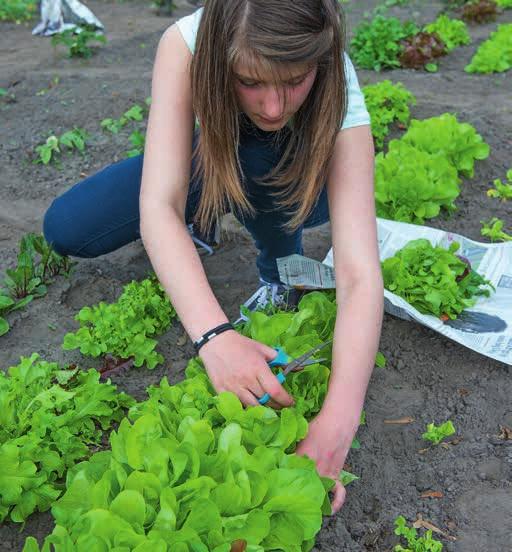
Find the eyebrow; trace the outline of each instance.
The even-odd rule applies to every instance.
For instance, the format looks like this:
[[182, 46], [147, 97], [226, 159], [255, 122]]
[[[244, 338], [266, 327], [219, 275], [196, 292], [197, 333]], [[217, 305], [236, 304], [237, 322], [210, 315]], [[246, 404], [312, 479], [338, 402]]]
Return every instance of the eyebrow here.
[[[240, 79], [258, 83], [262, 82], [261, 81], [257, 79], [235, 72], [234, 75]], [[306, 77], [312, 70], [313, 69], [308, 69], [307, 71], [299, 75], [297, 75], [293, 77], [288, 78], [287, 81], [291, 81]]]

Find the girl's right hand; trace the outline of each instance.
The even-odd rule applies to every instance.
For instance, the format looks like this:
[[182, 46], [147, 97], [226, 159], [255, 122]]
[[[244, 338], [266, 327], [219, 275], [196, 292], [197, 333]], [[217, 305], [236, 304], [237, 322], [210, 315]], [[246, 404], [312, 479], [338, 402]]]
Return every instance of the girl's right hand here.
[[267, 363], [277, 357], [277, 352], [270, 347], [239, 334], [235, 331], [226, 331], [205, 344], [201, 349], [199, 354], [204, 363], [208, 375], [217, 393], [229, 391], [237, 395], [244, 405], [259, 405], [258, 399], [266, 393], [272, 398], [266, 404], [277, 409], [293, 406], [294, 401], [279, 382]]

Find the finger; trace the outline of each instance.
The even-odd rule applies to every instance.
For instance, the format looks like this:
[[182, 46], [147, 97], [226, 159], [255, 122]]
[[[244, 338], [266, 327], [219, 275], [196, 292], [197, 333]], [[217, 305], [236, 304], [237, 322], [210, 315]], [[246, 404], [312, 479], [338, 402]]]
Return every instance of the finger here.
[[260, 399], [265, 393], [262, 386], [261, 385], [257, 379], [256, 379], [250, 383], [247, 387], [250, 392], [258, 399]]
[[288, 394], [284, 388], [279, 382], [268, 366], [267, 369], [259, 372], [258, 379], [265, 392], [269, 394], [272, 399], [282, 407], [288, 407], [294, 404], [293, 398]]
[[278, 354], [276, 350], [262, 343], [258, 342], [259, 348], [264, 357], [266, 361], [270, 361], [274, 360], [277, 356]]
[[331, 505], [332, 507], [332, 515], [336, 513], [340, 510], [344, 503], [346, 498], [346, 488], [342, 485], [340, 481], [336, 481], [335, 486], [332, 491], [334, 495]]
[[[265, 395], [265, 391], [257, 379], [256, 382], [252, 384], [248, 387], [250, 392], [258, 399], [258, 403], [260, 405], [259, 400]], [[270, 407], [274, 409], [280, 409], [283, 407], [271, 398], [263, 405]]]
[[259, 404], [258, 400], [250, 390], [246, 389], [241, 389], [237, 394], [242, 403], [246, 406], [258, 406]]

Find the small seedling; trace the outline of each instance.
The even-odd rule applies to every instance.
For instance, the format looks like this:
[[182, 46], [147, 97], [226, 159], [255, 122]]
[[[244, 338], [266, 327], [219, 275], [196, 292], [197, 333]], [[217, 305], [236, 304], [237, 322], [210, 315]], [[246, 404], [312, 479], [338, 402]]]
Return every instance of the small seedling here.
[[397, 544], [394, 548], [394, 552], [442, 552], [443, 547], [442, 543], [434, 539], [432, 535], [432, 530], [427, 530], [423, 536], [418, 536], [417, 531], [414, 527], [408, 527], [405, 519], [403, 516], [399, 516], [395, 521], [395, 528], [394, 533], [407, 541], [407, 548]]
[[75, 57], [88, 58], [92, 56], [93, 52], [92, 48], [89, 45], [90, 42], [106, 43], [106, 37], [95, 29], [95, 27], [85, 26], [85, 27], [73, 29], [68, 29], [59, 34], [54, 35], [52, 38], [52, 46], [56, 47], [57, 45], [62, 44], [68, 47], [68, 57]]
[[456, 431], [454, 426], [451, 421], [447, 421], [439, 426], [435, 426], [435, 424], [431, 423], [427, 425], [427, 431], [422, 434], [422, 438], [426, 440], [431, 441], [434, 445], [438, 445], [443, 439], [449, 436], [454, 434]]
[[9, 325], [3, 316], [9, 312], [20, 309], [29, 303], [35, 298], [44, 296], [47, 291], [47, 286], [56, 275], [62, 274], [69, 278], [73, 264], [68, 258], [57, 254], [42, 236], [30, 233], [23, 236], [20, 242], [16, 268], [6, 270], [3, 282], [4, 287], [0, 289], [0, 336], [8, 332]]
[[75, 127], [73, 130], [65, 132], [66, 133], [62, 134], [59, 140], [59, 144], [65, 146], [71, 150], [76, 149], [82, 153], [85, 149], [86, 141], [88, 137], [87, 133], [82, 129]]
[[496, 217], [492, 217], [489, 221], [480, 221], [482, 225], [481, 231], [481, 235], [489, 238], [491, 242], [500, 241], [512, 241], [512, 235], [508, 234], [504, 231], [503, 232], [504, 221]]
[[145, 136], [140, 131], [136, 130], [130, 135], [129, 139], [133, 146], [134, 147], [126, 152], [127, 157], [134, 157], [143, 153], [145, 144]]
[[500, 179], [496, 179], [493, 181], [494, 189], [490, 188], [487, 192], [487, 196], [495, 198], [499, 198], [503, 201], [507, 201], [508, 199], [512, 199], [512, 169], [509, 169], [506, 174], [508, 182], [503, 183]]
[[40, 157], [35, 161], [38, 163], [42, 163], [46, 165], [50, 163], [56, 154], [60, 153], [59, 144], [59, 139], [54, 135], [50, 135], [47, 139], [45, 143], [40, 145], [35, 148], [36, 152]]
[[107, 118], [102, 120], [100, 124], [101, 128], [109, 131], [117, 135], [123, 127], [130, 121], [142, 121], [147, 112], [148, 100], [147, 98], [145, 102], [146, 106], [134, 105], [130, 108], [118, 119]]
[[83, 154], [88, 137], [88, 135], [85, 130], [75, 127], [75, 128], [62, 134], [59, 139], [57, 136], [53, 135], [47, 138], [46, 142], [36, 147], [35, 150], [38, 155], [34, 162], [47, 165], [51, 162], [57, 160], [57, 155], [61, 153], [64, 146], [68, 151], [77, 150]]
[[0, 88], [0, 101], [3, 101], [7, 103], [15, 102], [16, 100], [15, 94], [11, 92], [4, 88]]

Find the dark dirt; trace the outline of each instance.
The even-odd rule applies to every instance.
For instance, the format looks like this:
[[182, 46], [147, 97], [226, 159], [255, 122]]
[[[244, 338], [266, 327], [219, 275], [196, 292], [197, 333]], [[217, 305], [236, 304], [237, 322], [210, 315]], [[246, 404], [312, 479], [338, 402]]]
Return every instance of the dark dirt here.
[[[457, 540], [442, 539], [448, 552], [512, 552], [512, 442], [497, 439], [500, 424], [512, 426], [512, 388], [510, 368], [460, 346], [423, 327], [385, 315], [380, 349], [388, 359], [387, 368], [374, 370], [366, 401], [367, 425], [360, 430], [361, 450], [352, 452], [347, 461], [362, 479], [350, 487], [346, 504], [339, 514], [325, 520], [315, 551], [389, 552], [397, 541], [393, 534], [393, 520], [402, 513], [410, 522], [421, 515]], [[54, 51], [49, 40], [30, 36], [30, 25], [0, 24], [0, 85], [16, 95], [14, 104], [0, 100], [1, 141], [0, 146], [0, 273], [15, 263], [17, 245], [24, 232], [40, 232], [43, 215], [51, 200], [77, 181], [124, 156], [132, 127], [115, 136], [101, 133], [99, 123], [104, 117], [119, 117], [128, 107], [149, 97], [152, 62], [159, 37], [172, 20], [153, 15], [147, 2], [136, 0], [120, 3], [92, 0], [87, 3], [106, 25], [108, 41], [89, 61], [68, 60], [61, 49]], [[494, 178], [503, 178], [512, 161], [512, 82], [510, 73], [490, 75], [468, 75], [463, 70], [480, 42], [497, 26], [496, 22], [469, 28], [474, 42], [441, 59], [438, 74], [403, 69], [380, 74], [358, 69], [361, 86], [387, 78], [401, 82], [418, 97], [411, 116], [421, 119], [447, 112], [456, 113], [461, 121], [471, 123], [491, 146], [491, 157], [476, 164], [475, 176], [463, 184], [457, 212], [449, 219], [440, 217], [429, 224], [480, 240], [480, 220], [496, 216], [512, 222], [510, 205], [488, 198], [485, 193]], [[0, 365], [5, 369], [36, 350], [48, 360], [98, 367], [97, 361], [83, 361], [78, 353], [61, 351], [63, 335], [77, 327], [73, 317], [83, 305], [115, 300], [125, 283], [145, 276], [151, 267], [141, 243], [135, 243], [105, 257], [79, 261], [71, 280], [57, 279], [46, 297], [35, 301], [25, 310], [8, 316], [13, 329], [0, 340]], [[228, 218], [222, 244], [214, 256], [203, 259], [213, 289], [230, 319], [237, 317], [238, 307], [256, 287], [255, 250], [247, 233]], [[120, 388], [143, 400], [146, 387], [167, 374], [172, 382], [180, 379], [193, 350], [179, 323], [160, 339], [159, 348], [167, 362], [153, 371], [134, 369], [113, 379]], [[52, 132], [61, 133], [75, 126], [85, 128], [93, 137], [85, 155], [63, 156], [61, 169], [33, 164], [34, 148]], [[50, 514], [34, 514], [23, 528], [7, 522], [0, 529], [0, 551], [20, 551], [27, 534], [41, 538], [53, 528]], [[455, 442], [420, 452], [426, 446], [420, 435], [429, 421], [440, 423], [451, 418], [457, 429]], [[422, 23], [433, 21], [442, 6], [441, 2], [422, 3], [417, 1], [404, 8], [393, 8], [390, 13]], [[305, 254], [321, 260], [329, 247], [329, 226], [306, 232]], [[350, 34], [365, 12], [378, 4], [367, 0], [345, 4]], [[412, 416], [414, 423], [390, 426], [383, 420]], [[440, 491], [443, 498], [420, 498], [427, 491]], [[511, 11], [499, 16], [498, 22], [511, 22]], [[178, 10], [177, 17], [192, 10]], [[56, 76], [59, 83], [49, 88]]]

